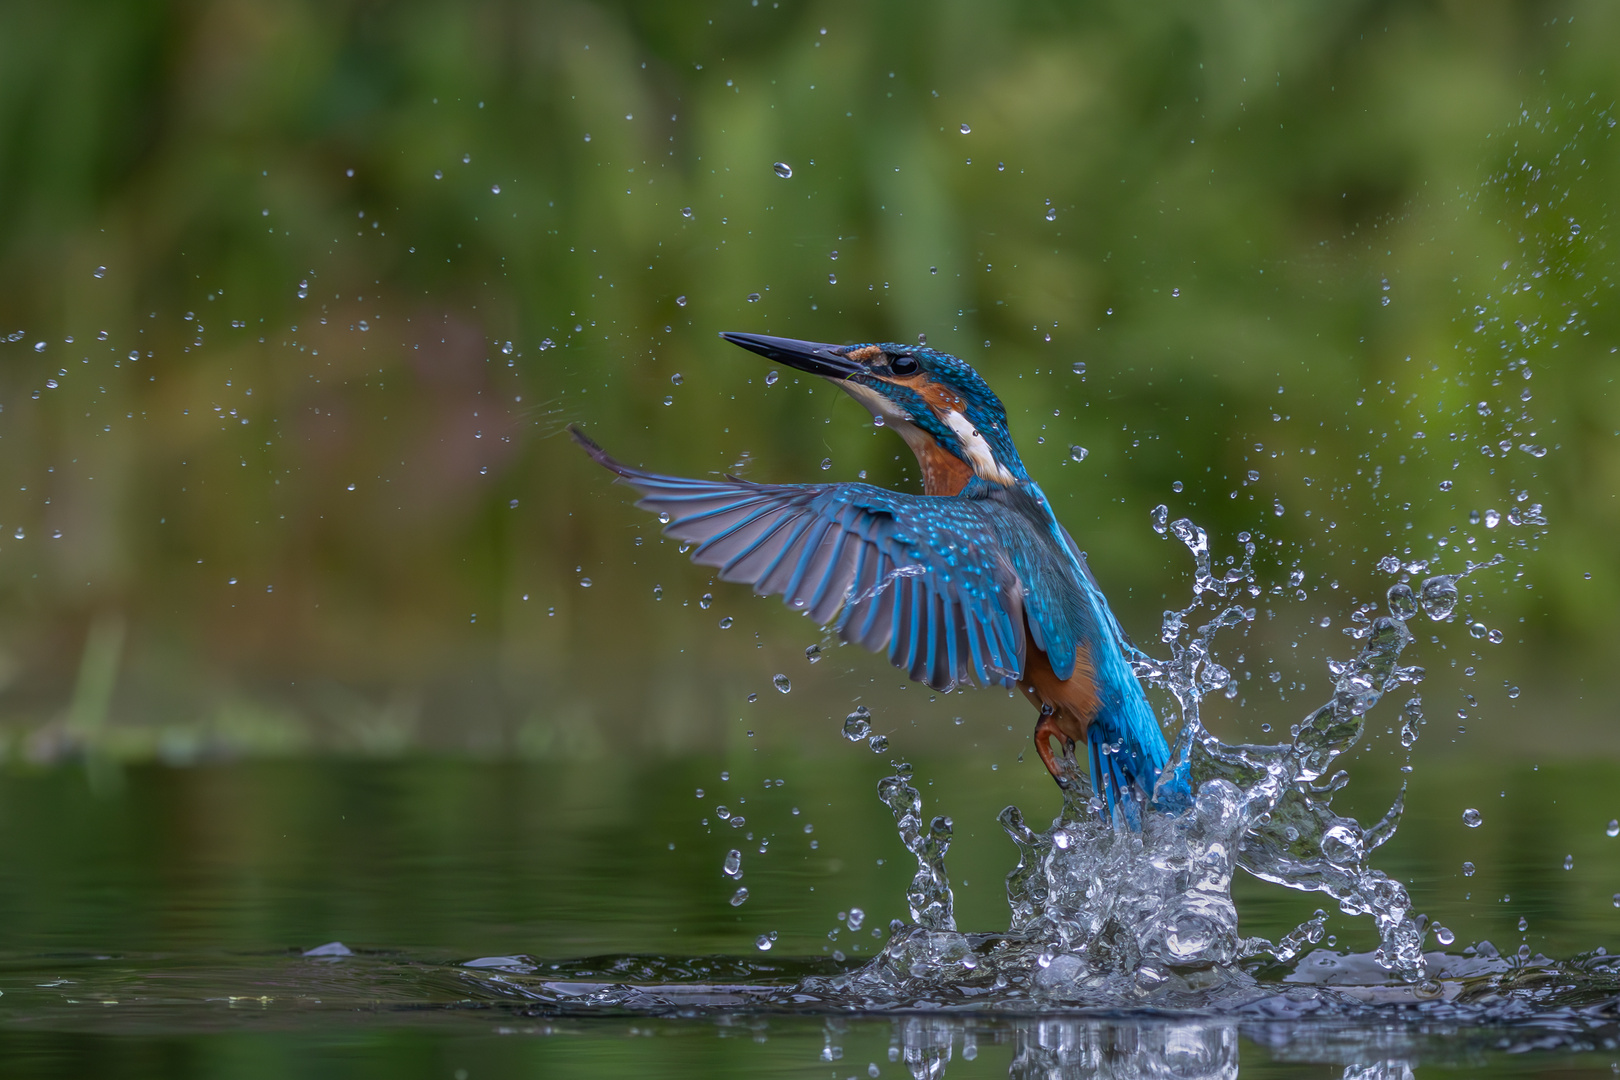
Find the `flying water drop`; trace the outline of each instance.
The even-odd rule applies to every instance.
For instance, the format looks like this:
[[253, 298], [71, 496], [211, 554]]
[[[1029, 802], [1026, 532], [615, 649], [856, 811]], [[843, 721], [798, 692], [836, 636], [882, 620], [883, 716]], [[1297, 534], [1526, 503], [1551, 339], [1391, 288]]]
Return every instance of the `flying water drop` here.
[[1417, 611], [1417, 601], [1409, 586], [1402, 584], [1397, 584], [1387, 589], [1386, 598], [1390, 613], [1396, 618], [1405, 621], [1415, 615]]
[[791, 166], [784, 162], [776, 162], [773, 166], [773, 170], [778, 177], [785, 179], [791, 178], [793, 174], [793, 170]]
[[1444, 621], [1452, 615], [1458, 599], [1458, 592], [1453, 575], [1436, 575], [1424, 580], [1420, 588], [1419, 601], [1426, 615], [1433, 621]]
[[726, 854], [723, 864], [723, 872], [728, 878], [739, 879], [743, 874], [741, 867], [741, 852], [736, 849], [731, 849]]
[[870, 710], [865, 706], [859, 706], [847, 716], [843, 726], [844, 737], [851, 742], [859, 742], [865, 740], [870, 733]]
[[1469, 808], [1463, 812], [1462, 817], [1463, 823], [1470, 828], [1478, 828], [1482, 823], [1482, 815], [1477, 809]]
[[789, 679], [784, 673], [778, 673], [773, 678], [772, 682], [776, 689], [783, 694], [788, 694], [791, 690], [791, 684]]
[[1089, 454], [1089, 449], [1078, 445], [1071, 445], [1069, 449], [1071, 459], [1077, 463], [1083, 462]]

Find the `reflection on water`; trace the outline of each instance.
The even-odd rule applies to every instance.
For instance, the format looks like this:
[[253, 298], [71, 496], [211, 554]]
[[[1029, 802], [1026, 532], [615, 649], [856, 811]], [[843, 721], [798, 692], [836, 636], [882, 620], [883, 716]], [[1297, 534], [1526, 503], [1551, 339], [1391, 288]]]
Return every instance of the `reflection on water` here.
[[[355, 764], [329, 761], [127, 771], [116, 788], [93, 797], [81, 769], [0, 774], [0, 1048], [8, 1062], [42, 1062], [30, 1075], [83, 1075], [83, 1039], [113, 1040], [103, 1075], [221, 1076], [268, 1031], [287, 1043], [288, 1060], [312, 1064], [362, 1028], [367, 1053], [397, 1057], [402, 1046], [430, 1046], [419, 1075], [499, 1075], [503, 1069], [547, 1075], [871, 1075], [1023, 1076], [1148, 1075], [1286, 1075], [1302, 1061], [1363, 1069], [1463, 1063], [1483, 1075], [1505, 1075], [1529, 1048], [1575, 1053], [1606, 1071], [1615, 1035], [1617, 977], [1610, 958], [1596, 953], [1551, 963], [1613, 936], [1611, 768], [1602, 764], [1487, 773], [1516, 806], [1537, 807], [1522, 831], [1456, 826], [1474, 848], [1427, 830], [1401, 834], [1379, 853], [1427, 910], [1462, 933], [1450, 952], [1425, 957], [1444, 993], [1424, 1000], [1377, 965], [1364, 927], [1360, 952], [1327, 947], [1326, 936], [1355, 937], [1363, 921], [1336, 916], [1290, 974], [1258, 957], [1244, 963], [1224, 999], [1168, 1018], [1163, 1008], [1106, 1011], [1007, 996], [993, 1009], [965, 994], [955, 1003], [876, 1001], [877, 1016], [806, 988], [860, 971], [868, 927], [827, 940], [833, 913], [860, 904], [870, 925], [904, 916], [913, 867], [872, 793], [883, 774], [869, 754], [850, 759], [662, 762], [627, 773], [447, 761]], [[957, 799], [953, 849], [959, 919], [982, 926], [1006, 906], [1000, 880], [1016, 851], [973, 820], [993, 823], [995, 806]], [[754, 897], [734, 910], [721, 859], [736, 833], [702, 827], [692, 789], [725, 771], [734, 790], [748, 784], [751, 826], [777, 836], [767, 856], [751, 850], [744, 869]], [[1245, 935], [1278, 938], [1303, 917], [1291, 893], [1251, 883], [1239, 890]], [[1436, 770], [1412, 795], [1411, 812], [1431, 821], [1458, 799], [1458, 778]], [[767, 774], [794, 805], [814, 810], [819, 850], [789, 848], [802, 820], [758, 794]], [[967, 764], [922, 759], [914, 785], [936, 800]], [[159, 1068], [158, 1046], [198, 1046], [192, 1063]], [[1575, 869], [1546, 853], [1545, 835], [1568, 836]], [[1038, 792], [1009, 788], [999, 801], [1050, 798], [1047, 780]], [[769, 953], [753, 947], [771, 929], [781, 937]], [[1479, 864], [1469, 879], [1456, 869], [1464, 853]], [[990, 949], [1006, 935], [978, 935], [973, 942]]]
[[[333, 947], [278, 955], [9, 957], [0, 960], [7, 1005], [0, 1022], [0, 1050], [12, 1061], [61, 1053], [53, 1038], [93, 1036], [136, 1047], [157, 1039], [220, 1042], [274, 1033], [318, 1047], [362, 1025], [379, 1051], [401, 1039], [440, 1049], [482, 1044], [485, 1060], [525, 1061], [550, 1076], [557, 1069], [615, 1075], [699, 1076], [718, 1066], [742, 1075], [945, 1078], [1004, 1076], [1018, 1080], [1078, 1080], [1097, 1077], [1195, 1080], [1282, 1075], [1305, 1064], [1330, 1067], [1346, 1078], [1409, 1078], [1415, 1066], [1468, 1066], [1477, 1075], [1510, 1075], [1527, 1051], [1558, 1051], [1606, 1070], [1618, 1035], [1613, 976], [1591, 974], [1578, 990], [1574, 968], [1537, 961], [1517, 968], [1499, 961], [1432, 958], [1455, 971], [1447, 980], [1449, 1003], [1422, 1006], [1422, 1015], [1380, 1003], [1380, 1017], [1310, 1018], [1307, 1003], [1338, 991], [1295, 994], [1296, 1014], [1287, 1016], [1272, 1003], [1199, 1014], [1126, 1013], [826, 1012], [826, 1003], [782, 994], [773, 1001], [742, 1001], [772, 978], [781, 987], [803, 964], [759, 968], [745, 985], [746, 965], [733, 961], [665, 963], [646, 958], [608, 958], [564, 964], [571, 979], [543, 979], [554, 965], [525, 956], [489, 957], [457, 964], [350, 950]], [[636, 988], [583, 980], [584, 971], [650, 979]], [[188, 1067], [160, 1075], [210, 1076], [223, 1066], [204, 1055]], [[1458, 1001], [1495, 1002], [1496, 1020], [1459, 1010]], [[150, 1075], [136, 1057], [111, 1070], [112, 1075]]]

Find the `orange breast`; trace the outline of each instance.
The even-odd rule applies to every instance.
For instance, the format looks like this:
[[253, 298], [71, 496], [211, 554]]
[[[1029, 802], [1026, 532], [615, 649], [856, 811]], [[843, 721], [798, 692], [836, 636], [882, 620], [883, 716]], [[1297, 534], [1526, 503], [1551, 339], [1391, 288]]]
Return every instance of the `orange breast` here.
[[1037, 708], [1048, 706], [1053, 710], [1053, 721], [1066, 737], [1078, 744], [1085, 742], [1087, 730], [1099, 707], [1096, 687], [1095, 670], [1085, 644], [1076, 647], [1074, 671], [1068, 679], [1060, 680], [1055, 674], [1047, 654], [1038, 648], [1029, 637], [1026, 626], [1026, 668], [1019, 687]]

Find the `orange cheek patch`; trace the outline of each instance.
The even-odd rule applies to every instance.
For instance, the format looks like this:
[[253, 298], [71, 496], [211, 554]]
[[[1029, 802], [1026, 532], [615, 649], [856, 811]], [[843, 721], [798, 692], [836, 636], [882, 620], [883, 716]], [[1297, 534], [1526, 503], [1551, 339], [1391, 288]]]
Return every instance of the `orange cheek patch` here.
[[965, 404], [961, 397], [944, 385], [933, 380], [927, 375], [920, 374], [905, 378], [895, 378], [887, 380], [893, 384], [906, 387], [915, 393], [937, 413], [947, 411], [965, 412]]

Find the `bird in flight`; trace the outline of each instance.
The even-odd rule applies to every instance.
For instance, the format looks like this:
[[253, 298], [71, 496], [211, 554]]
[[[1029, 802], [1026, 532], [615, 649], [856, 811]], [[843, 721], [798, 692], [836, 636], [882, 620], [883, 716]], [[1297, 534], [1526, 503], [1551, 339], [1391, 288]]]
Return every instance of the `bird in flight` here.
[[637, 505], [659, 515], [667, 535], [692, 544], [691, 558], [764, 595], [775, 594], [820, 625], [832, 624], [842, 639], [887, 655], [914, 680], [944, 692], [968, 683], [1018, 688], [1040, 710], [1033, 737], [1043, 764], [1065, 789], [1081, 777], [1076, 748], [1084, 748], [1087, 778], [1107, 817], [1139, 829], [1143, 810], [1178, 811], [1191, 799], [1186, 768], [1168, 769], [1170, 748], [1129, 660], [1138, 654], [1124, 634], [1078, 547], [1057, 519], [1043, 491], [1029, 475], [1011, 439], [1003, 405], [974, 368], [955, 356], [921, 346], [880, 343], [841, 346], [730, 331], [721, 337], [768, 359], [829, 380], [867, 408], [878, 423], [898, 433], [918, 459], [925, 493], [901, 493], [862, 483], [763, 484], [737, 478], [693, 479], [656, 474], [621, 464], [572, 425], [571, 434], [594, 459], [642, 494]]

